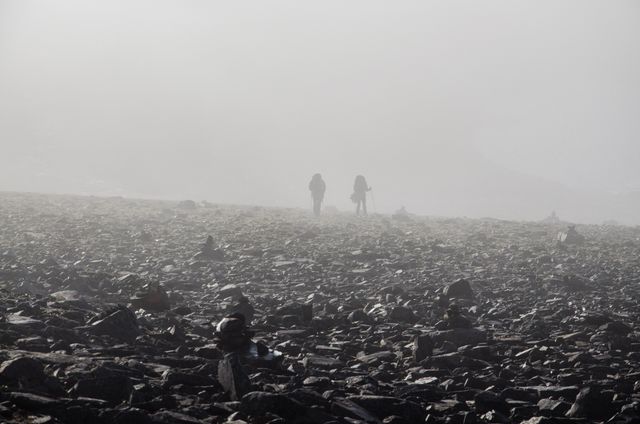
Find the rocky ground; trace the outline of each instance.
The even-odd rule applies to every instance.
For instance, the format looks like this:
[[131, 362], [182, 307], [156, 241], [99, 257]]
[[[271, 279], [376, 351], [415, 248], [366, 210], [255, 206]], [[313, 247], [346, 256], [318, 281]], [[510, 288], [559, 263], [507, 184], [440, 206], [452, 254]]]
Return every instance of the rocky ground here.
[[[482, 423], [525, 422], [529, 423], [638, 422], [640, 414], [640, 228], [577, 226], [586, 241], [578, 245], [557, 244], [555, 235], [567, 225], [481, 220], [375, 216], [363, 218], [339, 214], [313, 219], [306, 211], [105, 198], [31, 195], [0, 193], [0, 421], [40, 423]], [[214, 342], [215, 324], [236, 307], [241, 292], [255, 311], [251, 325], [255, 340], [283, 354], [280, 362], [242, 364], [250, 386], [230, 392], [218, 365], [226, 357]], [[213, 237], [206, 250], [202, 248], [208, 235]]]

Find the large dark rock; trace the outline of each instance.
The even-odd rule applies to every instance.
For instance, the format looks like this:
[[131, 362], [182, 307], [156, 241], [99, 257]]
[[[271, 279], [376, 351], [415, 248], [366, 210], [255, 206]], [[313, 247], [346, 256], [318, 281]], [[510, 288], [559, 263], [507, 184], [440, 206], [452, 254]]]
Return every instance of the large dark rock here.
[[338, 359], [333, 358], [320, 355], [307, 355], [303, 360], [304, 365], [309, 368], [323, 368], [328, 369], [341, 367], [345, 364]]
[[163, 375], [163, 387], [168, 388], [180, 384], [190, 386], [208, 386], [216, 384], [216, 380], [210, 377], [191, 373], [183, 372], [172, 370], [167, 370]]
[[218, 289], [218, 296], [221, 298], [233, 297], [234, 298], [239, 298], [243, 296], [242, 289], [238, 286], [235, 284], [228, 284]]
[[433, 349], [435, 345], [433, 339], [427, 334], [422, 334], [415, 337], [412, 346], [412, 352], [413, 360], [417, 362], [421, 361], [429, 356], [433, 355]]
[[44, 368], [41, 362], [30, 357], [21, 357], [3, 362], [0, 366], [0, 383], [10, 386], [32, 387], [40, 384], [45, 381], [46, 376], [44, 372]]
[[631, 327], [619, 321], [613, 321], [602, 325], [599, 328], [600, 330], [617, 335], [626, 335], [632, 332], [633, 330]]
[[267, 413], [271, 413], [286, 419], [299, 418], [303, 417], [306, 412], [305, 407], [297, 401], [285, 395], [265, 392], [256, 391], [248, 393], [241, 398], [240, 411], [248, 415], [257, 417], [265, 415]]
[[362, 309], [357, 309], [351, 312], [350, 312], [347, 318], [350, 322], [369, 322], [371, 321], [371, 317]]
[[[0, 367], [0, 385], [5, 385], [9, 388], [25, 391], [48, 396], [63, 396], [65, 393], [64, 388], [60, 381], [56, 378], [45, 374], [43, 365], [40, 361], [30, 357], [21, 357], [12, 360], [6, 361]], [[42, 355], [47, 358], [47, 353]]]
[[48, 412], [56, 409], [64, 403], [57, 399], [25, 392], [12, 392], [8, 394], [10, 401], [20, 408], [33, 411], [44, 412]]
[[477, 393], [474, 398], [475, 409], [477, 413], [485, 413], [494, 410], [498, 411], [505, 414], [508, 414], [510, 409], [509, 405], [506, 401], [501, 398], [501, 396], [491, 391], [485, 390]]
[[228, 353], [218, 364], [218, 381], [230, 398], [231, 400], [238, 401], [247, 393], [251, 391], [251, 383], [237, 353]]
[[281, 317], [286, 316], [296, 316], [300, 318], [301, 322], [310, 322], [313, 318], [313, 303], [291, 303], [281, 307], [276, 310], [276, 315]]
[[125, 341], [132, 342], [140, 333], [137, 321], [135, 315], [127, 308], [122, 307], [117, 309], [102, 319], [99, 320], [92, 323], [90, 328], [93, 334], [110, 336], [115, 339]]
[[316, 391], [304, 388], [306, 389], [297, 389], [293, 391], [288, 394], [292, 399], [296, 400], [304, 405], [308, 407], [314, 406], [318, 406], [324, 408], [329, 408], [329, 401], [324, 397]]
[[575, 225], [569, 225], [566, 231], [562, 231], [557, 234], [556, 239], [559, 244], [574, 245], [578, 245], [582, 244], [586, 241], [586, 237], [578, 232], [575, 228]]
[[540, 400], [537, 404], [540, 413], [547, 416], [564, 416], [571, 406], [571, 404], [563, 401], [549, 398], [545, 398]]
[[250, 303], [248, 298], [242, 295], [239, 299], [237, 304], [231, 306], [228, 312], [231, 314], [240, 314], [244, 317], [247, 324], [250, 324], [254, 317], [255, 309]]
[[381, 420], [375, 415], [351, 400], [342, 398], [336, 398], [331, 405], [331, 412], [340, 417], [346, 417], [361, 421], [370, 424], [380, 424]]
[[158, 284], [148, 284], [145, 288], [145, 292], [138, 293], [130, 299], [132, 307], [135, 309], [144, 309], [149, 311], [158, 312], [169, 310], [171, 307], [171, 303], [167, 293], [162, 285]]
[[402, 306], [395, 306], [389, 313], [389, 320], [393, 322], [412, 323], [416, 322], [417, 319], [413, 311], [409, 308]]
[[449, 298], [466, 299], [474, 299], [474, 293], [469, 282], [465, 279], [461, 279], [453, 283], [451, 283], [444, 287], [443, 292], [444, 295]]
[[193, 259], [197, 261], [223, 261], [225, 257], [224, 252], [222, 249], [216, 247], [214, 243], [213, 236], [209, 235], [206, 240], [201, 249], [197, 254], [193, 256]]
[[72, 390], [75, 395], [79, 397], [84, 397], [102, 399], [115, 404], [128, 399], [132, 390], [132, 382], [127, 376], [112, 375], [114, 376], [100, 378], [82, 379], [75, 384]]
[[567, 417], [576, 418], [586, 418], [592, 420], [597, 420], [608, 419], [615, 413], [615, 409], [613, 408], [611, 396], [602, 392], [598, 387], [583, 387], [580, 391], [570, 409], [566, 414]]

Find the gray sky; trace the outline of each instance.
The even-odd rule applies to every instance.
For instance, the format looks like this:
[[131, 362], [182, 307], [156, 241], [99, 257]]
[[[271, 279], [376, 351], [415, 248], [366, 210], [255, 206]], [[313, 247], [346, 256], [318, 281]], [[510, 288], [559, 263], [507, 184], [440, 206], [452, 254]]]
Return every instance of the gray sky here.
[[632, 222], [638, 211], [593, 208], [589, 202], [607, 203], [605, 192], [640, 190], [640, 4], [637, 0], [337, 1], [268, 1], [60, 0], [56, 1], [0, 0], [0, 189], [126, 195], [269, 205], [308, 206], [307, 182], [313, 173], [322, 172], [328, 185], [327, 203], [347, 210], [354, 175], [364, 173], [374, 189], [378, 210], [391, 211], [402, 205], [418, 213], [535, 219], [555, 208], [571, 219], [591, 221], [610, 217]]

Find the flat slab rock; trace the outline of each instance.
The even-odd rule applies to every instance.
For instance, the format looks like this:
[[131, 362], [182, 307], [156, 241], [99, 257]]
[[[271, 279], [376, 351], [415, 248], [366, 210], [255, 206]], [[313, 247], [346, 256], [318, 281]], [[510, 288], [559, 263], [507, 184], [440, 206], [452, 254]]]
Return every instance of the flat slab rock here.
[[330, 368], [335, 368], [344, 366], [343, 362], [337, 359], [330, 357], [318, 355], [307, 355], [303, 360], [303, 364], [307, 367]]

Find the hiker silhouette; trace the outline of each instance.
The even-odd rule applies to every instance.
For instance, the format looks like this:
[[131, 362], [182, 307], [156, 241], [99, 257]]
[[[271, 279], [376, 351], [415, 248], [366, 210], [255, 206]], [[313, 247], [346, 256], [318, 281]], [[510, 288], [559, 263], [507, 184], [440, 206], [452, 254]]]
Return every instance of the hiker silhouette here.
[[359, 215], [362, 209], [363, 215], [367, 215], [366, 193], [372, 189], [369, 187], [364, 176], [358, 175], [355, 179], [354, 186], [354, 190], [351, 199], [356, 205], [356, 214]]
[[309, 188], [313, 201], [313, 211], [315, 216], [319, 216], [321, 211], [321, 205], [323, 201], [326, 189], [326, 185], [320, 173], [316, 173], [312, 178], [309, 184]]

